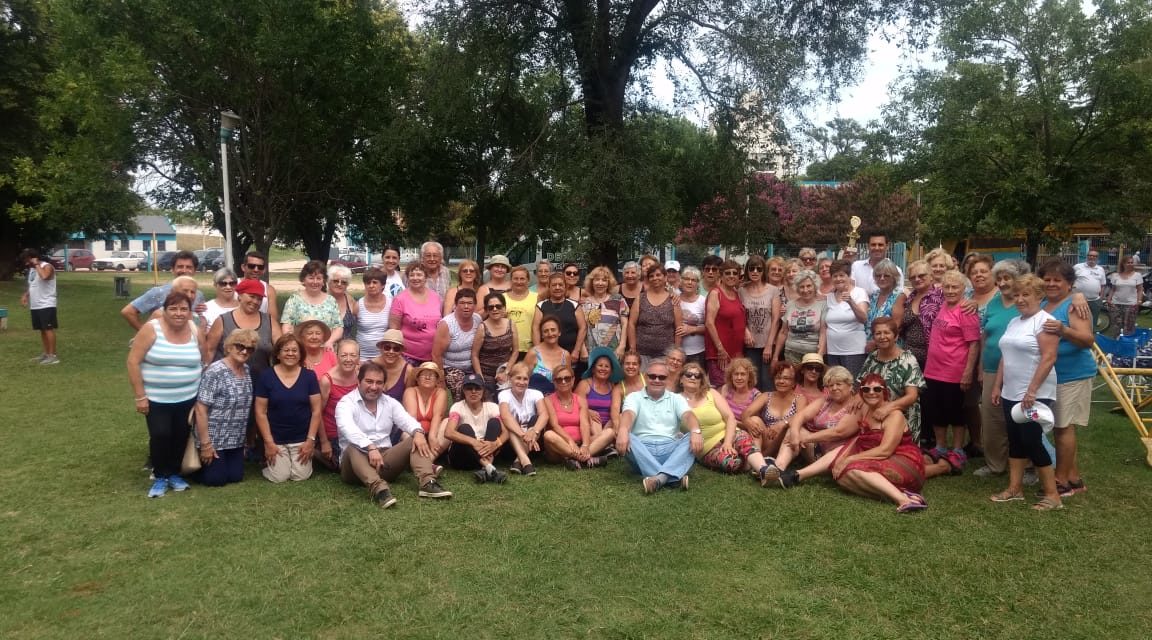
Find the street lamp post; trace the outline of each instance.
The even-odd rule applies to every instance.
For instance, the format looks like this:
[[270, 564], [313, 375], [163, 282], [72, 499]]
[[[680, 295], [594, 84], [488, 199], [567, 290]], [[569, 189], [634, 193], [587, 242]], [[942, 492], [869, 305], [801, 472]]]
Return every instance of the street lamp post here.
[[225, 226], [225, 258], [226, 264], [231, 270], [236, 268], [233, 252], [233, 238], [230, 199], [230, 189], [227, 154], [228, 144], [241, 122], [240, 116], [230, 110], [221, 111], [221, 120], [219, 132], [219, 136], [223, 183], [223, 206]]

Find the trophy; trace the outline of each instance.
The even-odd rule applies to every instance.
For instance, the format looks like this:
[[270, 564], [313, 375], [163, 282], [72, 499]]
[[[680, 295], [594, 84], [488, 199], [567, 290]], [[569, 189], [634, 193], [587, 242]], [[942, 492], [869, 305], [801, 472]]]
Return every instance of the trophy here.
[[862, 222], [861, 217], [853, 215], [849, 220], [850, 230], [847, 235], [847, 243], [844, 249], [844, 254], [857, 254], [857, 243], [860, 236], [858, 230]]

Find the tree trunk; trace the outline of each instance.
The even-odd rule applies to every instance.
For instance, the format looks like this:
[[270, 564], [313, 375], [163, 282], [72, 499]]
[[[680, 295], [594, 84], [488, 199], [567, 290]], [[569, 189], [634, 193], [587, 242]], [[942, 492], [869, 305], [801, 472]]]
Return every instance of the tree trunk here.
[[[609, 238], [597, 238], [594, 236], [590, 238], [591, 244], [588, 254], [588, 263], [586, 266], [590, 269], [596, 266], [604, 266], [615, 272], [619, 261], [619, 248], [615, 241]], [[591, 227], [590, 232], [594, 231], [594, 227]]]
[[1026, 254], [1025, 258], [1029, 265], [1032, 265], [1034, 273], [1039, 266], [1037, 263], [1038, 254], [1042, 230], [1030, 229], [1026, 229], [1025, 248]]

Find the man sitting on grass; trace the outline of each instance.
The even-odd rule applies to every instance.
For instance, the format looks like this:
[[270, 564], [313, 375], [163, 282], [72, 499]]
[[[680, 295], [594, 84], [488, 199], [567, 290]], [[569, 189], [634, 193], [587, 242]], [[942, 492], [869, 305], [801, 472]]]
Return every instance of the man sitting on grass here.
[[[358, 376], [358, 388], [344, 396], [336, 406], [335, 413], [341, 452], [340, 472], [343, 481], [354, 484], [358, 481], [368, 488], [378, 506], [383, 509], [393, 506], [397, 501], [390, 491], [389, 482], [395, 480], [401, 472], [410, 469], [420, 479], [419, 497], [434, 498], [449, 498], [453, 495], [437, 482], [437, 472], [427, 438], [419, 422], [405, 412], [401, 404], [391, 397], [383, 393], [386, 375], [380, 364], [370, 361], [361, 365]], [[410, 437], [401, 439], [398, 444], [392, 445], [392, 433], [396, 428], [404, 432]]]
[[[703, 440], [697, 418], [682, 396], [665, 390], [669, 371], [663, 359], [655, 359], [647, 366], [645, 389], [629, 394], [623, 401], [619, 432], [616, 442], [617, 451], [626, 457], [643, 477], [644, 492], [651, 494], [666, 486], [678, 486], [686, 491], [688, 487], [688, 473], [695, 460], [694, 456], [702, 451]], [[690, 430], [690, 437], [682, 437], [681, 424]]]

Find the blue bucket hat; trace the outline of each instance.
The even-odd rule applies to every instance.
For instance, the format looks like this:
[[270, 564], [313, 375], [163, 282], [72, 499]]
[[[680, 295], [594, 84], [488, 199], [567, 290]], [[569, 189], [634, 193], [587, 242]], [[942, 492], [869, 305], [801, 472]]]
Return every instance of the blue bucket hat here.
[[615, 383], [623, 380], [624, 374], [621, 365], [616, 357], [613, 349], [606, 347], [600, 346], [595, 348], [590, 352], [588, 360], [589, 365], [583, 375], [583, 379], [590, 379], [594, 372], [594, 364], [601, 358], [608, 358], [612, 371], [610, 377], [610, 382]]

